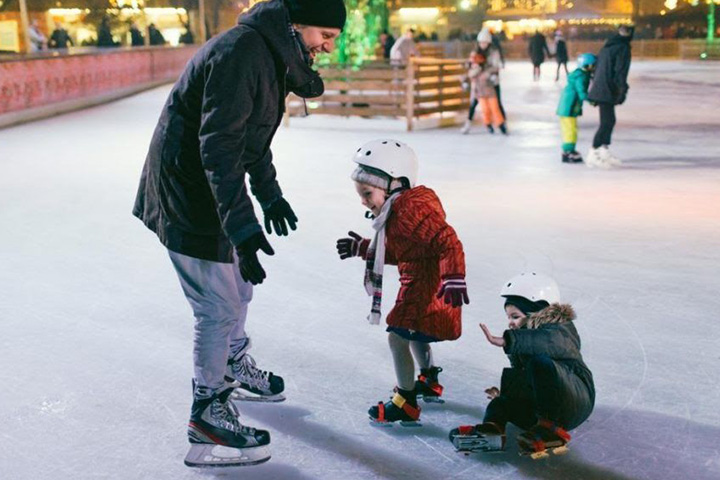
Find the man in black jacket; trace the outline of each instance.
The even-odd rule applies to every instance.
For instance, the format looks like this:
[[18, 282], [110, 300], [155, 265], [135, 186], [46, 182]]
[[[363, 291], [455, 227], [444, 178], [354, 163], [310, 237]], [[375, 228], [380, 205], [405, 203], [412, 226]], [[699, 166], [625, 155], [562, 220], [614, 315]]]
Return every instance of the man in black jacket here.
[[[266, 233], [288, 235], [288, 226], [295, 231], [297, 218], [278, 185], [270, 144], [283, 116], [286, 94], [291, 91], [304, 98], [320, 96], [324, 87], [320, 76], [310, 67], [317, 53], [330, 52], [345, 23], [346, 11], [342, 0], [275, 0], [259, 3], [239, 19], [236, 26], [208, 41], [193, 57], [169, 95], [152, 138], [133, 212], [165, 245], [196, 318], [194, 346], [194, 398], [189, 429], [190, 442], [196, 446], [223, 445], [238, 448], [260, 447], [269, 444], [269, 433], [240, 425], [234, 408], [227, 403], [231, 393], [242, 400], [251, 394], [264, 401], [283, 401], [284, 379], [256, 367], [254, 360], [247, 353], [251, 343], [244, 326], [253, 286], [263, 282], [266, 275], [256, 253], [274, 254], [255, 215], [244, 179], [247, 173], [251, 190], [263, 209]], [[192, 448], [185, 464], [199, 466], [212, 455], [193, 454]], [[249, 459], [245, 455], [237, 463], [264, 461], [270, 456]]]
[[592, 83], [588, 93], [588, 100], [599, 107], [600, 119], [600, 124], [593, 141], [593, 145], [586, 160], [586, 164], [591, 167], [607, 168], [620, 165], [620, 160], [612, 155], [609, 150], [609, 146], [616, 119], [615, 114], [615, 106], [624, 103], [629, 87], [627, 83], [627, 79], [631, 61], [631, 42], [634, 31], [634, 26], [624, 25], [618, 28], [618, 33], [607, 41], [599, 53]]

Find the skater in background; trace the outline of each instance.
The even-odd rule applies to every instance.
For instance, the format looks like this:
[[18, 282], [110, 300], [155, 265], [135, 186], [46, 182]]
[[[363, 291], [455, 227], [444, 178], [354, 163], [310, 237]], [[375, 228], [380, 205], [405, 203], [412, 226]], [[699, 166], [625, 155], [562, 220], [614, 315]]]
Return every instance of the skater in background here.
[[485, 412], [483, 423], [473, 426], [462, 426], [450, 432], [450, 438], [457, 449], [487, 451], [504, 450], [506, 441], [506, 424], [510, 422], [526, 431], [518, 437], [520, 448], [527, 453], [541, 453], [547, 448], [564, 447], [570, 440], [569, 431], [584, 423], [594, 408], [595, 392], [592, 374], [584, 362], [580, 350], [580, 338], [573, 322], [577, 316], [570, 304], [561, 304], [559, 289], [553, 279], [540, 273], [528, 272], [519, 275], [506, 282], [501, 291], [509, 325], [501, 337], [492, 335], [485, 323], [480, 325], [489, 343], [503, 349], [510, 359], [511, 367], [503, 370], [500, 389], [493, 387], [485, 391], [492, 399]]
[[535, 34], [530, 38], [528, 46], [528, 51], [533, 67], [533, 81], [539, 81], [541, 73], [541, 68], [540, 68], [546, 57], [550, 57], [551, 55], [549, 51], [545, 37], [539, 30], [536, 30]]
[[[193, 398], [188, 433], [191, 448], [185, 463], [192, 466], [245, 464], [267, 460], [270, 455], [257, 448], [270, 444], [269, 432], [244, 426], [229, 398], [282, 401], [284, 378], [259, 368], [249, 353], [251, 343], [244, 326], [255, 286], [267, 278], [257, 253], [275, 254], [257, 219], [245, 180], [248, 175], [250, 188], [263, 210], [265, 231], [283, 236], [296, 228], [297, 217], [280, 190], [270, 145], [282, 117], [284, 98], [290, 91], [303, 98], [318, 97], [323, 91], [323, 81], [311, 67], [316, 53], [330, 52], [345, 23], [346, 12], [343, 0], [274, 0], [259, 3], [238, 19], [239, 24], [205, 43], [191, 59], [169, 95], [152, 138], [142, 175], [133, 213], [157, 235], [167, 250], [195, 317]], [[216, 460], [209, 452], [217, 444], [241, 450], [235, 459]]]
[[498, 127], [503, 134], [508, 135], [504, 117], [500, 109], [495, 87], [498, 82], [500, 65], [499, 54], [487, 41], [486, 45], [490, 47], [486, 50], [488, 57], [481, 53], [473, 52], [470, 58], [470, 67], [467, 75], [471, 86], [471, 103], [467, 119], [461, 131], [464, 135], [469, 133], [477, 106], [480, 105], [483, 117], [483, 122], [489, 133], [493, 134]]
[[556, 113], [560, 118], [560, 124], [562, 139], [562, 163], [579, 163], [583, 161], [582, 157], [576, 149], [577, 137], [577, 117], [582, 116], [582, 105], [587, 98], [587, 94], [590, 81], [597, 59], [593, 53], [583, 53], [578, 57], [577, 68], [568, 77], [568, 81], [562, 92]]
[[30, 41], [30, 52], [36, 52], [44, 50], [47, 48], [47, 39], [40, 29], [39, 22], [34, 18], [30, 23], [28, 33]]
[[[372, 325], [380, 322], [384, 265], [398, 265], [401, 286], [395, 304], [387, 318], [387, 332], [398, 384], [391, 401], [371, 407], [368, 412], [372, 420], [379, 423], [418, 421], [420, 414], [417, 397], [422, 395], [427, 401], [438, 400], [443, 391], [437, 376], [443, 370], [435, 364], [431, 347], [432, 342], [458, 339], [461, 334], [461, 306], [469, 302], [465, 280], [465, 265], [463, 248], [454, 230], [445, 220], [445, 213], [437, 196], [431, 189], [417, 184], [418, 161], [413, 150], [403, 143], [390, 139], [370, 141], [358, 149], [353, 159], [358, 165], [351, 176], [362, 203], [374, 215], [373, 228], [376, 232], [372, 241], [353, 232], [337, 241], [337, 250], [341, 259], [358, 256], [366, 261], [365, 286], [367, 293], [372, 296], [372, 307], [368, 319]], [[420, 374], [415, 381], [415, 362], [420, 367]]]
[[558, 30], [555, 33], [555, 57], [557, 64], [556, 76], [555, 81], [558, 82], [560, 77], [560, 73], [561, 67], [565, 69], [566, 78], [569, 76], [567, 64], [568, 60], [568, 54], [567, 45], [563, 35], [562, 31]]
[[62, 24], [56, 22], [56, 27], [51, 34], [50, 38], [48, 42], [48, 47], [51, 49], [67, 49], [75, 44], [69, 34]]
[[419, 57], [420, 53], [414, 39], [415, 29], [409, 29], [393, 43], [390, 52], [390, 59], [391, 65], [398, 67], [405, 67], [409, 62], [411, 57]]
[[620, 165], [621, 161], [609, 151], [612, 133], [616, 122], [615, 111], [615, 106], [623, 104], [626, 99], [629, 86], [627, 81], [631, 60], [631, 43], [634, 32], [634, 26], [628, 25], [623, 25], [618, 28], [618, 33], [607, 41], [598, 54], [597, 66], [588, 95], [588, 100], [598, 105], [600, 118], [600, 124], [593, 140], [593, 144], [585, 163], [591, 167], [607, 168]]

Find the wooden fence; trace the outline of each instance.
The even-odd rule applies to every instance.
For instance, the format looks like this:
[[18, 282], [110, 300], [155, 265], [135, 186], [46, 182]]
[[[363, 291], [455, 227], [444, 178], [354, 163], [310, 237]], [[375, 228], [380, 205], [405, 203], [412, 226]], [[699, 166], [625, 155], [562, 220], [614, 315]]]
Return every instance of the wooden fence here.
[[[414, 58], [407, 67], [392, 67], [383, 63], [366, 64], [361, 70], [334, 67], [319, 70], [325, 82], [325, 93], [320, 97], [307, 101], [308, 113], [342, 116], [383, 117], [405, 118], [408, 132], [416, 127], [418, 120], [429, 120], [432, 125], [454, 124], [457, 113], [469, 110], [469, 94], [461, 89], [461, 78], [466, 71], [462, 60], [450, 59]], [[288, 115], [293, 116], [302, 115], [305, 108], [301, 99], [292, 95], [288, 99]]]

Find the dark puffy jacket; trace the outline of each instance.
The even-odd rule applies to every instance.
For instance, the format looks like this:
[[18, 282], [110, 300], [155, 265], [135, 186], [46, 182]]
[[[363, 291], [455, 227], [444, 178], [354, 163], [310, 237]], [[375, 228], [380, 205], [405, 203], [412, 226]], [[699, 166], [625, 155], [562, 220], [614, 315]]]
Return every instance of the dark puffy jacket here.
[[169, 95], [154, 133], [144, 167], [133, 213], [145, 223], [168, 249], [192, 257], [227, 263], [232, 262], [233, 246], [261, 230], [245, 185], [245, 175], [249, 175], [252, 192], [264, 207], [281, 196], [269, 145], [282, 118], [286, 88], [305, 96], [315, 96], [322, 93], [322, 80], [303, 60], [289, 29], [289, 15], [282, 1], [274, 0], [257, 4], [249, 13], [241, 17], [238, 25], [207, 42], [190, 61]]
[[563, 400], [560, 409], [565, 417], [562, 423], [568, 429], [573, 429], [587, 419], [594, 407], [595, 391], [592, 373], [584, 363], [580, 350], [581, 344], [579, 335], [573, 323], [575, 313], [570, 305], [554, 304], [530, 316], [527, 327], [515, 330], [506, 330], [503, 335], [506, 343], [504, 349], [510, 360], [512, 367], [504, 369], [501, 382], [501, 395], [526, 400], [533, 398], [523, 370], [527, 357], [542, 354], [549, 356], [556, 364], [559, 380], [564, 386], [563, 391], [570, 392]]
[[599, 53], [592, 83], [588, 95], [590, 101], [598, 103], [607, 103], [617, 105], [623, 103], [626, 97], [628, 89], [627, 79], [631, 61], [631, 38], [617, 34], [607, 41]]

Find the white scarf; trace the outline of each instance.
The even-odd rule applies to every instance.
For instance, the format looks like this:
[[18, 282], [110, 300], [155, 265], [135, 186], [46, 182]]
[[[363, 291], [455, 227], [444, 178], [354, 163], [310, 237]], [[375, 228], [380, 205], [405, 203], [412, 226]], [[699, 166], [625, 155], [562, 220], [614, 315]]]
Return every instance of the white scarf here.
[[374, 220], [372, 226], [376, 233], [369, 246], [366, 258], [366, 268], [364, 280], [365, 289], [369, 296], [372, 296], [372, 304], [371, 311], [367, 318], [370, 324], [376, 325], [380, 323], [381, 313], [382, 290], [383, 270], [385, 262], [385, 228], [387, 220], [390, 214], [392, 205], [394, 201], [400, 192], [393, 194], [386, 200], [381, 209], [379, 214]]

